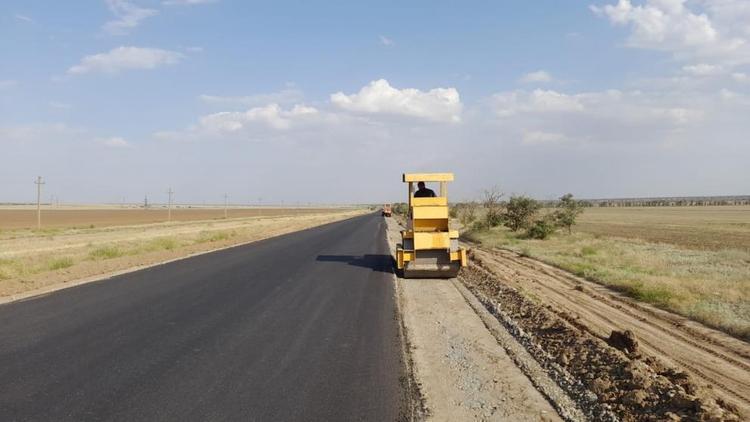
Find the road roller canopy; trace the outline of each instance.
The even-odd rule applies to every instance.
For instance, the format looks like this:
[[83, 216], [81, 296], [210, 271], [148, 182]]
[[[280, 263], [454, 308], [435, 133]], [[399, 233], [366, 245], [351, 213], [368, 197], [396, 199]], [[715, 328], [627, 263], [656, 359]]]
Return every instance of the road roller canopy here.
[[450, 182], [454, 180], [454, 176], [453, 173], [403, 173], [403, 182]]

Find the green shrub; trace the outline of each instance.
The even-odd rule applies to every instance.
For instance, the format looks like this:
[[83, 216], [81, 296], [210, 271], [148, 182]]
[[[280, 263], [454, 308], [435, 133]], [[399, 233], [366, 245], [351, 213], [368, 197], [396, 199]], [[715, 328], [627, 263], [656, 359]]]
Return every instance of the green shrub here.
[[177, 241], [173, 238], [169, 237], [163, 237], [161, 238], [157, 238], [150, 241], [149, 245], [152, 249], [161, 250], [172, 250], [179, 246]]
[[581, 249], [581, 255], [586, 256], [588, 256], [595, 255], [597, 252], [596, 248], [592, 246], [590, 246], [586, 245], [588, 246], [583, 246]]
[[638, 300], [654, 304], [658, 306], [667, 306], [673, 296], [672, 292], [660, 286], [655, 286], [645, 285], [641, 282], [637, 282], [625, 289], [628, 295]]
[[504, 216], [504, 224], [513, 231], [517, 231], [521, 229], [525, 229], [529, 228], [534, 218], [541, 206], [539, 202], [529, 197], [523, 196], [512, 196], [506, 205]]
[[57, 270], [66, 268], [70, 267], [74, 264], [74, 260], [69, 257], [62, 257], [60, 258], [53, 259], [48, 262], [47, 268], [50, 270]]
[[398, 214], [404, 216], [408, 215], [408, 205], [405, 203], [394, 203], [396, 204], [392, 204], [392, 213]]
[[485, 216], [485, 221], [488, 228], [496, 227], [504, 223], [505, 219], [503, 215], [502, 209], [498, 207], [494, 208], [487, 209]]
[[198, 243], [211, 242], [215, 242], [225, 240], [235, 236], [237, 232], [231, 231], [232, 232], [226, 231], [221, 231], [209, 232], [205, 231], [201, 232], [197, 240]]
[[93, 259], [109, 259], [119, 257], [125, 254], [117, 247], [112, 245], [108, 245], [99, 247], [93, 250], [89, 253], [89, 257]]
[[578, 276], [586, 279], [590, 281], [599, 281], [598, 274], [599, 274], [598, 269], [589, 263], [573, 262], [567, 262], [560, 266], [566, 270], [573, 273]]
[[469, 227], [476, 219], [476, 209], [477, 207], [475, 203], [467, 203], [462, 205], [459, 215], [459, 220], [464, 227]]
[[484, 222], [488, 229], [495, 227], [503, 223], [504, 219], [503, 218], [502, 205], [500, 201], [504, 194], [496, 186], [483, 192], [482, 205], [485, 210]]
[[545, 216], [545, 217], [535, 220], [528, 228], [526, 232], [526, 237], [534, 239], [538, 239], [542, 240], [547, 238], [550, 235], [556, 231], [557, 227], [553, 218], [549, 216]]
[[555, 219], [558, 226], [567, 228], [569, 235], [572, 231], [572, 227], [575, 223], [578, 216], [583, 212], [584, 208], [580, 201], [574, 200], [572, 194], [568, 193], [560, 198], [559, 202], [557, 205], [557, 209], [554, 214]]
[[471, 229], [473, 231], [481, 231], [487, 229], [485, 222], [480, 220], [477, 220], [472, 224]]
[[12, 272], [13, 274], [12, 268], [16, 265], [16, 261], [9, 259], [0, 258], [0, 280], [3, 280], [12, 278]]

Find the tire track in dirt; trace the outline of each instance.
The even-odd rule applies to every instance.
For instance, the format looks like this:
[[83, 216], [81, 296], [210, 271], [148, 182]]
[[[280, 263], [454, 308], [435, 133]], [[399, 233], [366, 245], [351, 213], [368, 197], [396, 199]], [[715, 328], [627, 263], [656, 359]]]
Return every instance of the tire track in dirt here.
[[737, 406], [746, 418], [750, 412], [750, 345], [739, 340], [665, 312], [634, 303], [602, 286], [577, 277], [553, 267], [508, 251], [486, 251], [474, 248], [474, 256], [486, 268], [506, 282], [534, 294], [554, 312], [570, 323], [602, 339], [606, 339], [613, 330], [631, 330], [635, 335], [644, 353], [654, 356], [703, 380], [722, 399]]
[[[750, 347], [744, 342], [713, 329], [708, 328], [696, 322], [688, 320], [684, 317], [643, 304], [622, 295], [606, 287], [581, 278], [562, 270], [536, 260], [518, 256], [514, 253], [509, 251], [492, 251], [496, 255], [501, 255], [506, 259], [533, 270], [539, 270], [549, 276], [558, 278], [562, 281], [567, 281], [571, 288], [578, 289], [586, 283], [592, 290], [586, 292], [589, 296], [608, 303], [612, 306], [642, 321], [657, 326], [661, 326], [640, 314], [647, 314], [684, 331], [685, 335], [674, 331], [672, 335], [679, 336], [684, 341], [688, 342], [720, 358], [741, 366], [750, 372], [750, 364], [745, 362], [750, 360]], [[732, 357], [734, 354], [741, 356], [744, 360], [738, 360]], [[709, 342], [714, 348], [704, 345]], [[716, 348], [723, 349], [717, 352]], [[604, 293], [596, 293], [600, 290]]]
[[637, 353], [637, 347], [631, 343], [612, 344], [569, 322], [555, 311], [552, 305], [543, 303], [530, 291], [513, 286], [486, 269], [475, 260], [459, 277], [462, 281], [483, 304], [522, 344], [587, 414], [587, 420], [628, 422], [677, 420], [712, 421], [741, 421], [736, 407], [718, 398], [713, 391], [702, 387], [686, 372], [664, 364], [658, 359]]

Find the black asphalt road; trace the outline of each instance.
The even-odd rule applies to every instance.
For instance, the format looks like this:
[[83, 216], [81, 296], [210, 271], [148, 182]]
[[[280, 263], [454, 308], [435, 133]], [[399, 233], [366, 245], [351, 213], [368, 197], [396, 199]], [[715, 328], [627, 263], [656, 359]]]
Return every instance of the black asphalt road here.
[[109, 420], [232, 421], [357, 420], [388, 421], [399, 419], [405, 394], [400, 383], [403, 372], [391, 274], [392, 263], [384, 235], [385, 225], [380, 216], [373, 214], [151, 268], [21, 302], [0, 306], [0, 421], [92, 421]]

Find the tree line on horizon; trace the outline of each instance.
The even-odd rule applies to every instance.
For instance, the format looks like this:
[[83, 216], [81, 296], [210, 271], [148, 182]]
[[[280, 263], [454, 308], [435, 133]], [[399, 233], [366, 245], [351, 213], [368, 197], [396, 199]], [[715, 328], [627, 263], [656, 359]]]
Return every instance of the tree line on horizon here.
[[[525, 195], [511, 195], [507, 201], [503, 200], [504, 194], [495, 187], [484, 191], [480, 201], [465, 202], [452, 204], [449, 211], [451, 218], [457, 218], [463, 226], [474, 231], [488, 230], [502, 225], [514, 232], [521, 232], [526, 238], [545, 239], [559, 229], [565, 229], [570, 234], [578, 216], [583, 212], [585, 205], [581, 201], [574, 199], [573, 195], [569, 193], [564, 195], [552, 204], [542, 202]], [[405, 202], [392, 205], [392, 212], [399, 214], [406, 215], [408, 211], [408, 206]], [[547, 207], [553, 209], [544, 211]]]

